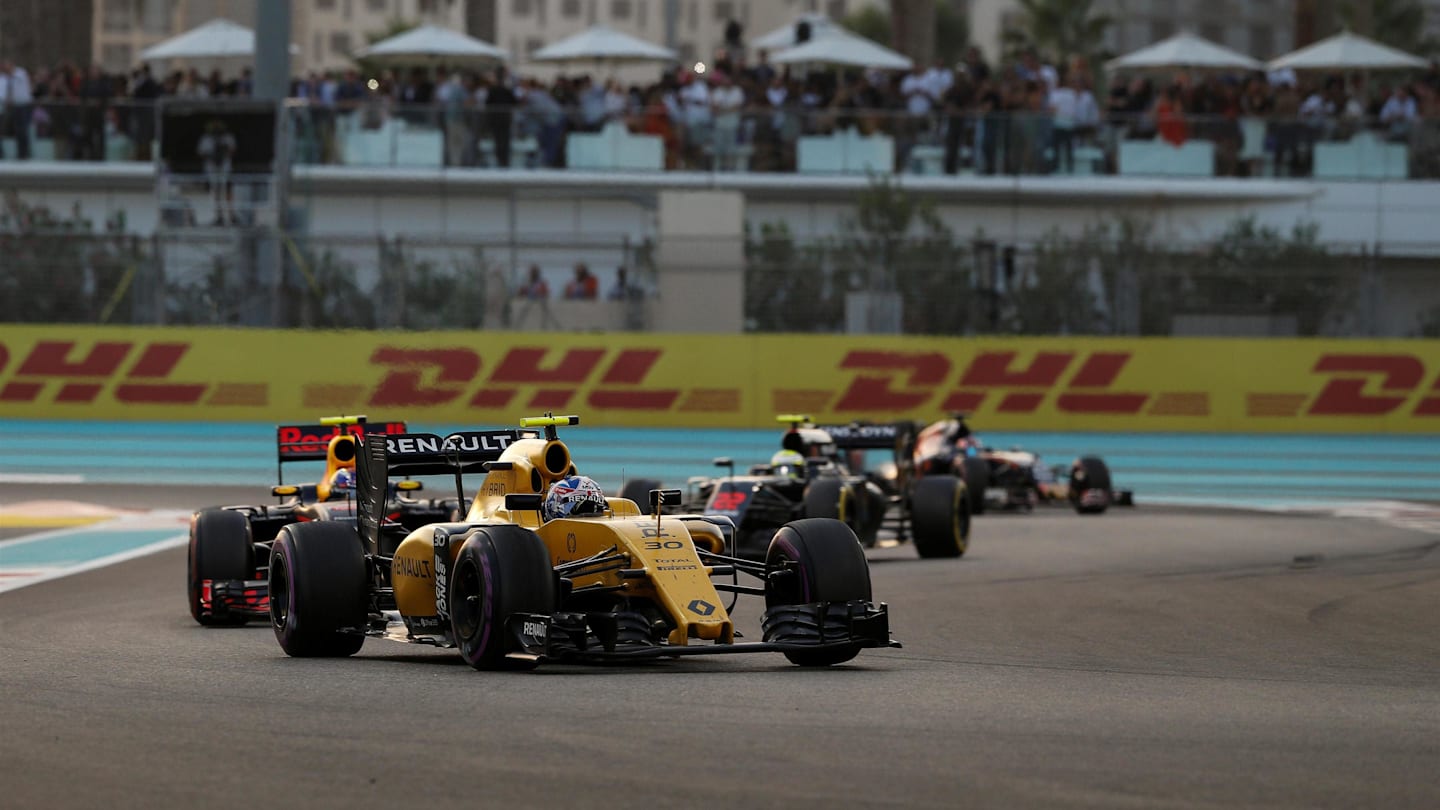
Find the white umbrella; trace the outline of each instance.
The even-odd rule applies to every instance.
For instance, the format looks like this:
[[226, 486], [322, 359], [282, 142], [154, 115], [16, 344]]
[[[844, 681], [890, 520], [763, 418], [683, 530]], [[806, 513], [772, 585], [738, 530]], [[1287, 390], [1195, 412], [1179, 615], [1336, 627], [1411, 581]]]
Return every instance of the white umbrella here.
[[1381, 70], [1388, 69], [1425, 68], [1428, 63], [1423, 59], [1355, 34], [1345, 31], [1275, 59], [1268, 64], [1273, 71], [1288, 68], [1295, 70]]
[[812, 63], [898, 70], [909, 69], [913, 66], [912, 60], [905, 56], [837, 26], [823, 35], [774, 55], [770, 61], [780, 64]]
[[1257, 59], [1214, 43], [1189, 32], [1182, 32], [1169, 38], [1107, 62], [1105, 67], [1110, 70], [1173, 68], [1193, 68], [1263, 70], [1266, 66]]
[[215, 19], [186, 32], [161, 42], [141, 52], [140, 56], [144, 61], [178, 58], [190, 59], [199, 58], [227, 58], [246, 57], [253, 58], [255, 50], [255, 36], [253, 30], [226, 19]]
[[810, 23], [812, 40], [828, 33], [836, 27], [827, 15], [816, 13], [807, 13], [801, 15], [792, 23], [764, 34], [747, 43], [749, 48], [772, 50], [787, 48], [796, 45], [796, 26], [801, 22]]
[[431, 25], [423, 25], [373, 44], [355, 53], [354, 58], [393, 62], [500, 62], [508, 59], [508, 54], [501, 48], [460, 32]]
[[674, 51], [601, 25], [597, 25], [589, 29], [535, 51], [530, 58], [536, 61], [567, 62], [594, 62], [612, 65], [630, 62], [673, 62], [678, 58]]

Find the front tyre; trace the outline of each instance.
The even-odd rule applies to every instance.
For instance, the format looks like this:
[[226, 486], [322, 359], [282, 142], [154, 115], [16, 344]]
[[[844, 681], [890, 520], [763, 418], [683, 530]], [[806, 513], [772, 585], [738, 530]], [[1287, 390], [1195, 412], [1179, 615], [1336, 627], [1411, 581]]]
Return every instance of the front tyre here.
[[[765, 594], [767, 608], [828, 602], [843, 603], [858, 600], [870, 602], [871, 586], [868, 564], [863, 548], [852, 530], [836, 519], [799, 519], [786, 524], [772, 537], [765, 559], [767, 572]], [[784, 651], [786, 658], [796, 665], [810, 667], [829, 666], [851, 660], [861, 650], [858, 644], [820, 650]]]
[[510, 646], [507, 619], [515, 613], [552, 614], [556, 607], [556, 580], [548, 549], [536, 532], [514, 525], [499, 525], [477, 529], [465, 540], [456, 558], [451, 575], [449, 606], [453, 633], [462, 657], [477, 670], [534, 668], [539, 661], [506, 658]]
[[940, 475], [921, 478], [914, 483], [911, 493], [911, 528], [917, 552], [921, 558], [952, 558], [962, 556], [967, 549], [971, 525], [970, 499], [967, 494], [967, 485], [954, 476]]
[[200, 624], [206, 626], [237, 626], [246, 623], [246, 616], [222, 612], [218, 615], [201, 603], [205, 580], [221, 582], [250, 579], [255, 571], [252, 555], [249, 524], [245, 515], [237, 511], [218, 508], [212, 508], [193, 513], [191, 521], [187, 565], [187, 592], [191, 615]]
[[363, 548], [354, 526], [336, 522], [307, 522], [283, 526], [272, 546], [268, 587], [272, 626], [282, 649], [289, 655], [297, 657], [345, 657], [358, 652], [364, 641], [363, 629], [366, 622], [367, 571]]

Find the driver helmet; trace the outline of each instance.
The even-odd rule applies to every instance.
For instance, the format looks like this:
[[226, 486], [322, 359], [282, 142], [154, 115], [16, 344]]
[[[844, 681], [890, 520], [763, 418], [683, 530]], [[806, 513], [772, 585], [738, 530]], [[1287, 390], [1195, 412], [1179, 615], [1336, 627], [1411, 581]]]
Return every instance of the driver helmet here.
[[795, 450], [785, 449], [774, 454], [769, 462], [775, 475], [787, 475], [793, 478], [803, 477], [806, 464], [804, 456]]
[[343, 467], [334, 472], [329, 482], [329, 498], [335, 498], [348, 497], [349, 493], [353, 492], [356, 486], [356, 477], [353, 468]]
[[603, 514], [609, 506], [604, 491], [594, 480], [588, 477], [575, 475], [566, 477], [556, 481], [549, 489], [541, 505], [541, 515], [544, 522], [560, 518]]

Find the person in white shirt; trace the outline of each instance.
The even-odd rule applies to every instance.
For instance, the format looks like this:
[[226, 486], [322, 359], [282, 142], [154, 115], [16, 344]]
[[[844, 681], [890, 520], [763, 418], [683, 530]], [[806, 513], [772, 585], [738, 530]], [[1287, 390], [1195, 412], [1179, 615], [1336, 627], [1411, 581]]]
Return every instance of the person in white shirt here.
[[954, 71], [945, 65], [942, 59], [937, 58], [931, 68], [924, 73], [923, 84], [931, 100], [932, 104], [939, 105], [946, 92], [954, 85]]
[[688, 156], [688, 162], [692, 167], [700, 164], [701, 151], [704, 145], [710, 142], [711, 136], [712, 114], [710, 100], [711, 92], [707, 75], [703, 73], [690, 74], [689, 80], [680, 91], [679, 98], [684, 110], [685, 143]]
[[718, 72], [713, 77], [714, 88], [710, 95], [713, 118], [715, 169], [723, 171], [735, 169], [735, 156], [739, 143], [739, 133], [741, 122], [741, 113], [746, 101], [744, 91], [732, 82], [726, 74]]
[[933, 108], [933, 99], [926, 84], [926, 75], [923, 67], [917, 64], [911, 73], [906, 75], [901, 83], [900, 90], [906, 101], [907, 112], [914, 117], [921, 117], [928, 116]]
[[34, 99], [29, 76], [25, 69], [8, 60], [0, 61], [0, 125], [0, 129], [9, 129], [15, 133], [18, 160], [27, 160], [30, 156], [30, 144], [29, 131]]
[[1406, 85], [1400, 84], [1394, 90], [1380, 110], [1380, 121], [1388, 128], [1388, 139], [1394, 141], [1403, 141], [1408, 139], [1411, 126], [1418, 116], [1417, 104]]
[[1071, 73], [1062, 84], [1049, 92], [1048, 105], [1053, 118], [1052, 138], [1054, 170], [1068, 174], [1073, 173], [1074, 167], [1074, 134], [1079, 105], [1079, 94], [1078, 79]]

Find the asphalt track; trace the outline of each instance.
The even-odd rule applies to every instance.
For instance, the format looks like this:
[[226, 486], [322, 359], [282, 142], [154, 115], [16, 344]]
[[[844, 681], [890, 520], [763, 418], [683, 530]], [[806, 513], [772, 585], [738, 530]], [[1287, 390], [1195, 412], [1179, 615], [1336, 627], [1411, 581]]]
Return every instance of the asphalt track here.
[[[268, 628], [201, 629], [183, 605], [183, 548], [0, 594], [0, 807], [21, 808], [220, 806], [365, 807], [912, 807], [1438, 807], [1440, 798], [1440, 535], [1364, 519], [1141, 507], [1095, 519], [1060, 510], [979, 518], [970, 554], [958, 561], [919, 561], [907, 545], [872, 551], [873, 591], [890, 605], [900, 650], [868, 651], [850, 665], [819, 671], [799, 669], [772, 655], [695, 658], [637, 667], [551, 667], [521, 674], [477, 673], [449, 653], [372, 640], [353, 660], [287, 659]], [[123, 487], [6, 487], [0, 503], [45, 496], [184, 510], [253, 493]], [[739, 626], [753, 638], [758, 607], [741, 604]]]

